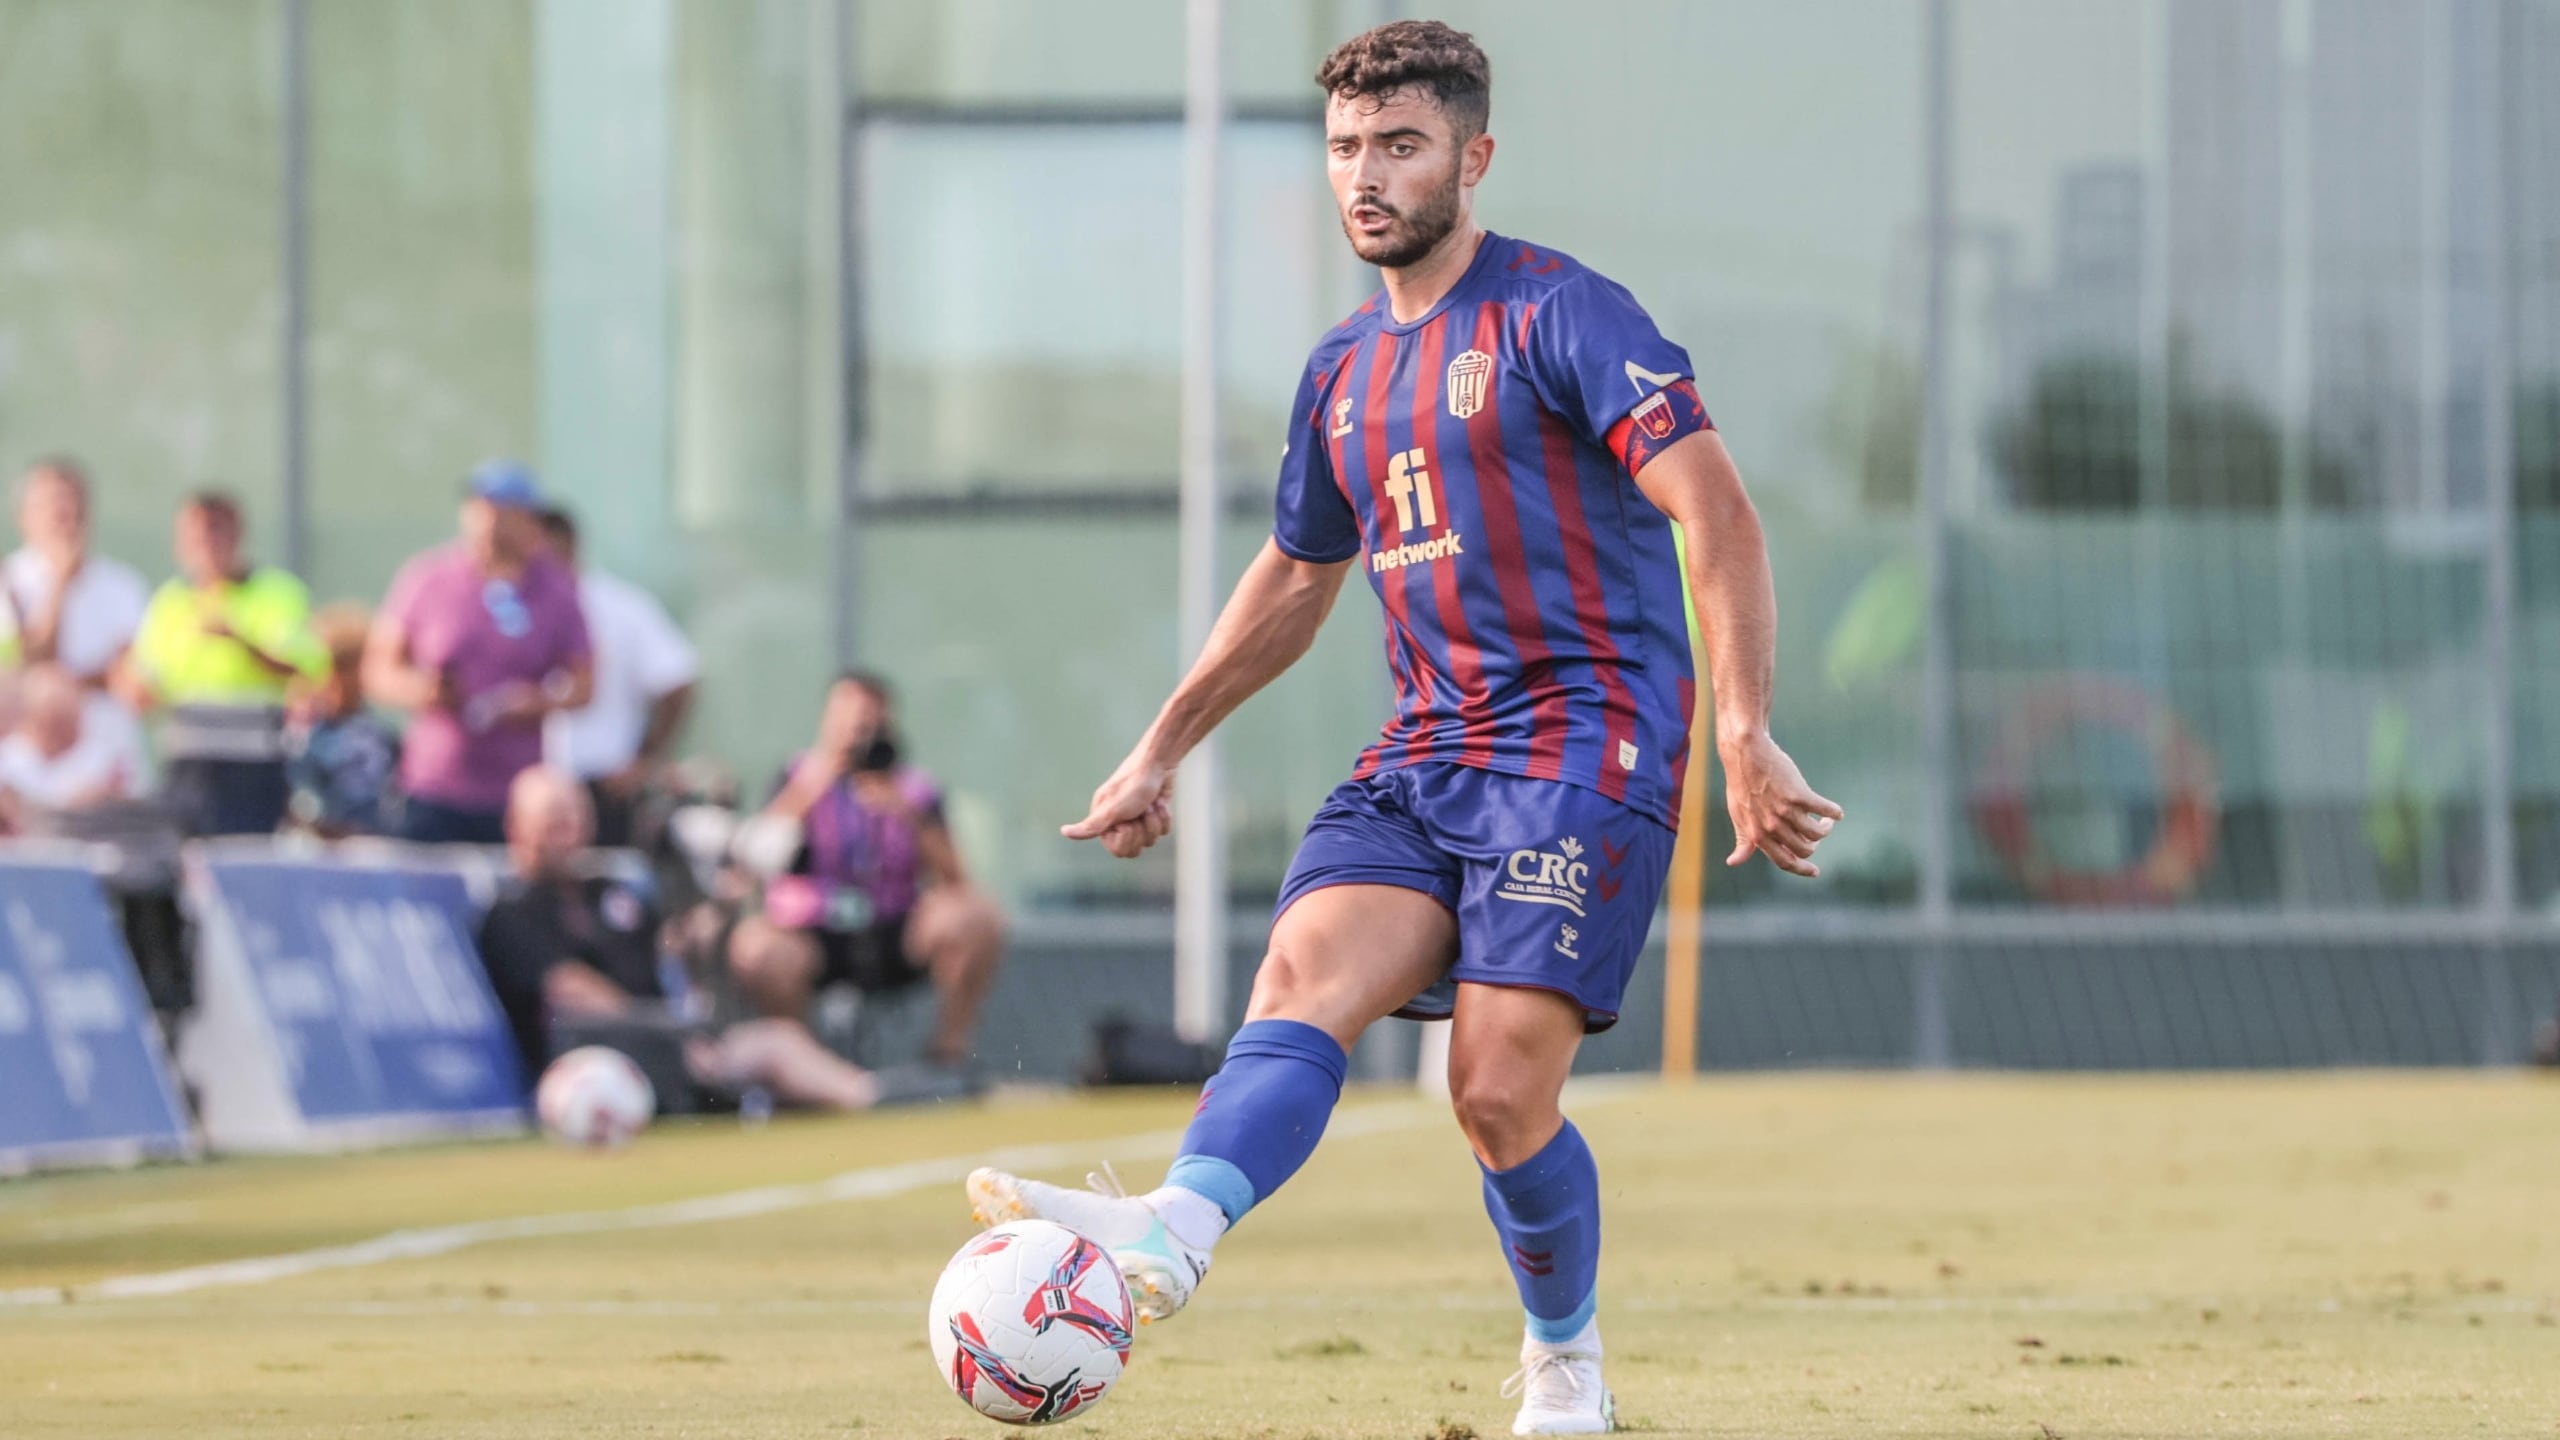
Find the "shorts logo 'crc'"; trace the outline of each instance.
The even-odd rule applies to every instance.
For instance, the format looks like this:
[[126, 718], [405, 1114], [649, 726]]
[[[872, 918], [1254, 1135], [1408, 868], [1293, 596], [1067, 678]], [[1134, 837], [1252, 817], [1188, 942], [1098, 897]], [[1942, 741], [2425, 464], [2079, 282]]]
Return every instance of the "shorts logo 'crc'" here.
[[1524, 903], [1556, 905], [1579, 917], [1585, 914], [1583, 905], [1589, 895], [1591, 866], [1580, 859], [1584, 848], [1577, 838], [1569, 836], [1560, 841], [1553, 852], [1530, 849], [1514, 850], [1505, 863], [1505, 878], [1495, 889], [1496, 898]]

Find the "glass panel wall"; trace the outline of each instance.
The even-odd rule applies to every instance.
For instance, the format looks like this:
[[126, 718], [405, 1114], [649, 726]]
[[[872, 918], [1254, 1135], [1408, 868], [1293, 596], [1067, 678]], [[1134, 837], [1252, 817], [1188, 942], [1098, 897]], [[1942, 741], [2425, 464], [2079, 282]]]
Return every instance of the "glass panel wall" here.
[[[1821, 789], [1858, 818], [1825, 851], [1822, 881], [1784, 882], [1764, 865], [1710, 875], [1709, 903], [1872, 904], [1910, 901], [1921, 839], [1916, 535], [1910, 510], [1919, 459], [1922, 283], [1921, 7], [1655, 3], [1565, 10], [1487, 0], [1430, 11], [1476, 35], [1494, 61], [1496, 162], [1476, 201], [1484, 224], [1564, 250], [1630, 288], [1669, 337], [1689, 348], [1705, 401], [1751, 488], [1769, 536], [1781, 609], [1775, 730]], [[1720, 789], [1711, 801], [1710, 849], [1719, 857], [1732, 847]]]
[[687, 749], [725, 758], [757, 786], [805, 732], [836, 645], [835, 519], [843, 386], [836, 336], [835, 8], [800, 0], [741, 3], [461, 0], [453, 5], [312, 6], [310, 408], [315, 591], [374, 600], [404, 557], [452, 536], [462, 474], [483, 455], [524, 455], [582, 521], [588, 560], [653, 590], [694, 637], [705, 668]]
[[408, 554], [453, 536], [463, 474], [482, 456], [511, 455], [538, 460], [537, 336], [534, 9], [526, 0], [464, 0], [449, 6], [309, 5], [308, 454], [312, 508], [311, 582], [316, 599], [376, 600]]
[[[1124, 28], [1040, 6], [862, 7], [865, 79], [857, 141], [866, 426], [858, 549], [861, 657], [896, 677], [918, 757], [945, 781], [962, 846], [996, 886], [1031, 907], [1160, 901], [1171, 893], [1170, 851], [1131, 866], [1055, 837], [1146, 724], [1177, 676], [1175, 503], [1181, 373], [1181, 6], [1129, 4]], [[1227, 269], [1220, 384], [1223, 471], [1235, 510], [1221, 543], [1222, 568], [1235, 575], [1268, 536], [1269, 492], [1289, 402], [1308, 347], [1361, 296], [1364, 280], [1338, 240], [1325, 189], [1311, 75], [1329, 40], [1317, 6], [1231, 7], [1227, 74], [1250, 107], [1259, 66], [1296, 77], [1227, 129], [1221, 203]], [[1374, 602], [1348, 597], [1314, 653], [1226, 731], [1235, 890], [1257, 902], [1273, 895], [1300, 827], [1385, 714]], [[937, 68], [926, 52], [979, 35], [996, 10], [1021, 23], [1004, 43]]]
[[[2560, 5], [2552, 0], [1953, 0], [1945, 74], [1930, 73], [1929, 5], [1650, 0], [1596, 8], [1463, 0], [1438, 9], [1494, 55], [1496, 160], [1479, 214], [1623, 280], [1684, 345], [1767, 520], [1782, 602], [1778, 732], [1851, 815], [1816, 886], [1717, 871], [1716, 904], [1893, 905], [1921, 900], [1925, 638], [1942, 623], [1952, 651], [1951, 902], [2011, 908], [2172, 903], [2296, 911], [2493, 904], [2502, 857], [2526, 906], [2560, 893], [2560, 595]], [[400, 558], [451, 534], [458, 476], [483, 454], [525, 454], [586, 518], [594, 559], [660, 593], [700, 641], [709, 671], [692, 744], [761, 781], [805, 737], [825, 674], [855, 657], [904, 681], [917, 754], [949, 781], [964, 840], [1016, 901], [1056, 906], [1160, 894], [1170, 877], [1052, 839], [1173, 680], [1183, 6], [1178, 1], [440, 0], [436, 5], [307, 5], [309, 561], [319, 595], [375, 598]], [[0, 465], [70, 450], [97, 472], [102, 548], [162, 576], [176, 496], [208, 482], [243, 491], [262, 554], [282, 548], [285, 5], [0, 1]], [[1300, 0], [1228, 6], [1224, 450], [1230, 574], [1261, 541], [1286, 404], [1307, 346], [1374, 283], [1342, 246], [1325, 191], [1313, 70], [1331, 43], [1399, 5]], [[1386, 713], [1374, 607], [1358, 585], [1312, 659], [1232, 730], [1237, 890], [1267, 895], [1302, 820]], [[1944, 252], [1928, 245], [1930, 95], [1951, 103]], [[1929, 394], [1942, 402], [1945, 512], [1918, 507]], [[1942, 524], [1953, 592], [1932, 616], [1921, 563]], [[1944, 333], [1927, 332], [1932, 278], [1945, 282]]]
[[[1959, 893], [1990, 903], [2217, 903], [2306, 907], [2467, 904], [2480, 897], [2486, 851], [2488, 556], [2502, 531], [2487, 510], [2498, 254], [2494, 100], [2475, 81], [2495, 67], [2497, 5], [2354, 0], [2239, 6], [2172, 0], [2052, 7], [2011, 0], [1963, 0], [1955, 38], [1958, 332], [1953, 360], [1959, 725], [1968, 786]], [[2371, 103], [2388, 86], [2408, 103]]]
[[35, 457], [66, 453], [85, 462], [95, 486], [95, 546], [156, 580], [172, 572], [169, 525], [180, 496], [216, 484], [238, 493], [249, 511], [253, 547], [271, 557], [281, 546], [282, 419], [278, 384], [282, 329], [280, 4], [205, 5], [169, 0], [108, 7], [67, 0], [0, 0], [0, 358], [0, 463], [11, 481]]

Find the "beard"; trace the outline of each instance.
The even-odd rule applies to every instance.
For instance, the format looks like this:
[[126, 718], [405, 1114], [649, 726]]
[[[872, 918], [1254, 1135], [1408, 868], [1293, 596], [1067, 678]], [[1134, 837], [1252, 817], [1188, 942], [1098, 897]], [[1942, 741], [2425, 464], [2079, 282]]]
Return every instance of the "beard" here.
[[1341, 218], [1344, 232], [1358, 259], [1389, 270], [1410, 267], [1424, 258], [1457, 228], [1460, 210], [1459, 168], [1453, 164], [1443, 184], [1410, 210], [1399, 209], [1376, 197], [1365, 197], [1357, 202], [1382, 211], [1392, 221], [1387, 231], [1371, 237], [1355, 230], [1346, 212]]

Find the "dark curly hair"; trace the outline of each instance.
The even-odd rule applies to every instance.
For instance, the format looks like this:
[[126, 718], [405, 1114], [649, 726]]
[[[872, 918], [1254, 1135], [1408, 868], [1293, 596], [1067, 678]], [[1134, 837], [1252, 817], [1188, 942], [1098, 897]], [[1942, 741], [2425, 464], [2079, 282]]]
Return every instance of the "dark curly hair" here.
[[1405, 20], [1379, 25], [1346, 41], [1329, 54], [1314, 77], [1328, 95], [1381, 101], [1402, 89], [1425, 91], [1449, 118], [1461, 143], [1488, 128], [1490, 103], [1489, 60], [1471, 36], [1442, 22]]

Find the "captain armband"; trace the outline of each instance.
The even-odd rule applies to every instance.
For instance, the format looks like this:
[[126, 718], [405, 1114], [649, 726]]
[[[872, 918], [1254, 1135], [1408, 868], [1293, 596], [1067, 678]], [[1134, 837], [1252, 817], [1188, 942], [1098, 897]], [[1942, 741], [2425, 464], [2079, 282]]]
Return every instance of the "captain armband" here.
[[1629, 475], [1637, 474], [1656, 456], [1690, 433], [1715, 428], [1691, 379], [1683, 378], [1649, 396], [1611, 427], [1606, 438], [1609, 450], [1616, 455]]

